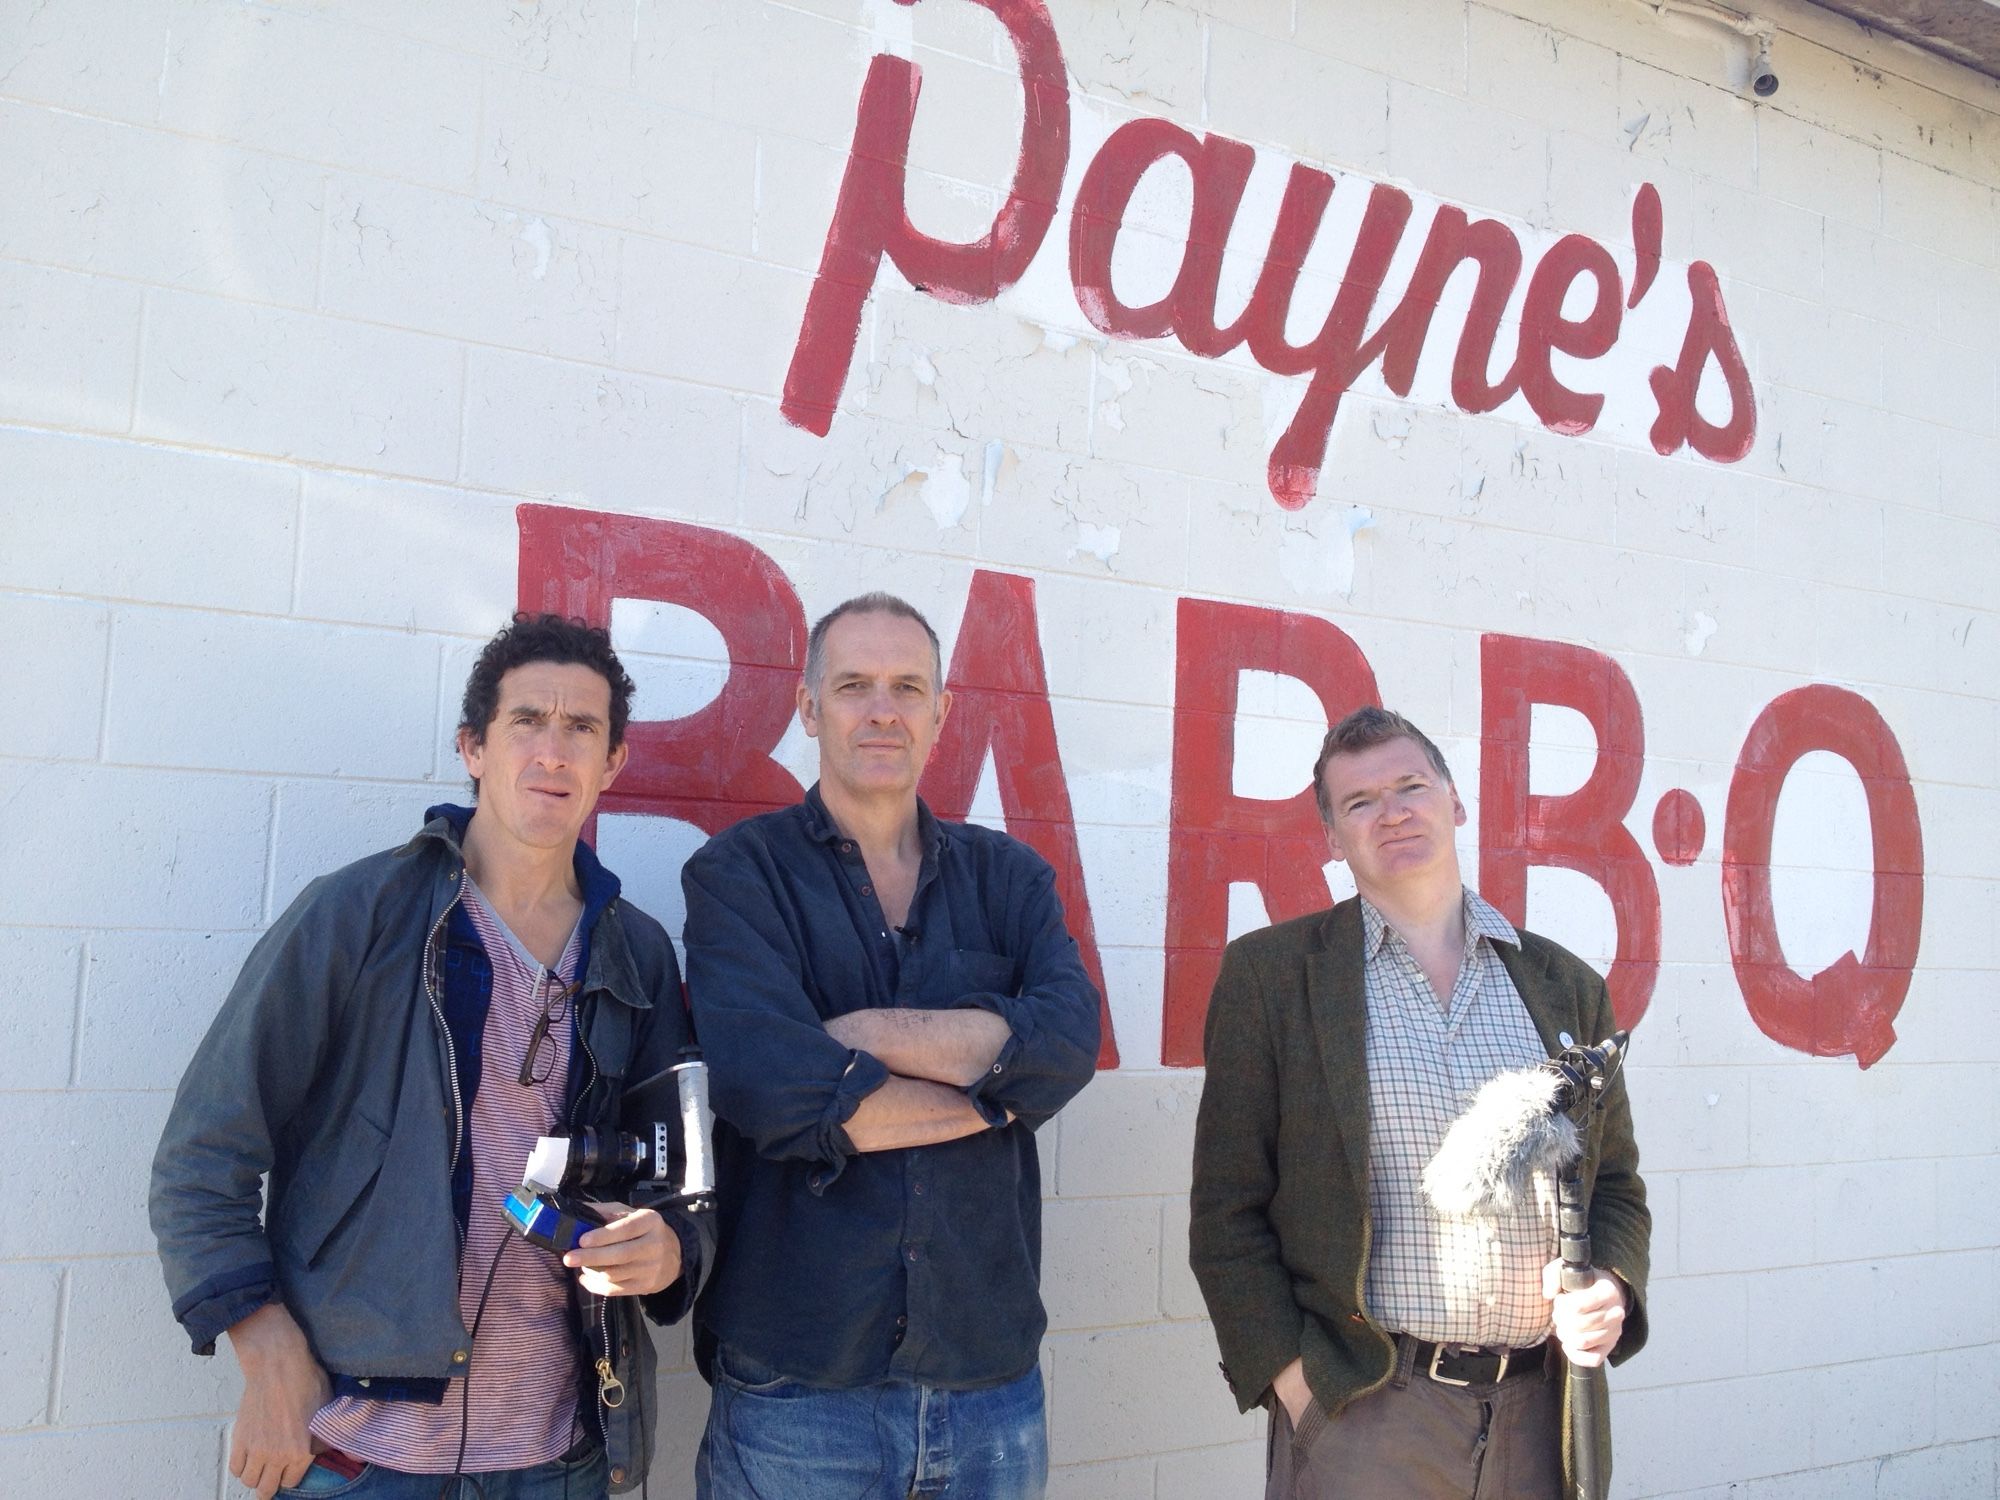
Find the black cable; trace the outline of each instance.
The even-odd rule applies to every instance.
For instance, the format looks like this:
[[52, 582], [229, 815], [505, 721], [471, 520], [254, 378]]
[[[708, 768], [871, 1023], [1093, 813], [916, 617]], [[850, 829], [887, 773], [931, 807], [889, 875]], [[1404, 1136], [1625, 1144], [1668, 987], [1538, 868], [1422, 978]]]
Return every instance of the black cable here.
[[[472, 1353], [468, 1350], [468, 1360], [462, 1388], [461, 1435], [453, 1472], [440, 1486], [438, 1500], [457, 1500], [457, 1490], [463, 1475], [463, 1463], [469, 1435], [469, 1403], [473, 1372]], [[514, 1235], [503, 1233], [490, 1264], [471, 1325], [469, 1342], [475, 1345], [480, 1325], [500, 1263]], [[486, 1500], [483, 1486], [475, 1477], [470, 1483], [480, 1500]]]

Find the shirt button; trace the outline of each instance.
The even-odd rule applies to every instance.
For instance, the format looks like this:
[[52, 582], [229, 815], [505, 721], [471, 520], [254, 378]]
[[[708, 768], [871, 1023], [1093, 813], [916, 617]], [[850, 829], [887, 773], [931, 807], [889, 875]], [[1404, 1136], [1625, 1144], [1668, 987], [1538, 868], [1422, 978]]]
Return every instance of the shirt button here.
[[625, 1475], [625, 1470], [621, 1467], [615, 1467], [610, 1470], [610, 1479], [613, 1484], [622, 1483]]
[[849, 841], [843, 841], [839, 846], [841, 853], [852, 853], [854, 849], [853, 843]]
[[915, 1246], [908, 1246], [905, 1251], [905, 1256], [908, 1261], [913, 1262], [919, 1260], [919, 1249]]
[[906, 1315], [899, 1315], [895, 1320], [895, 1326], [900, 1329], [906, 1327], [908, 1320]]
[[915, 1196], [924, 1196], [927, 1190], [926, 1185], [922, 1182], [913, 1183], [912, 1191]]
[[869, 895], [874, 894], [872, 885], [864, 884], [861, 888], [862, 894]]
[[456, 1365], [462, 1365], [467, 1362], [468, 1356], [467, 1351], [461, 1350], [454, 1352], [452, 1356], [452, 1363]]

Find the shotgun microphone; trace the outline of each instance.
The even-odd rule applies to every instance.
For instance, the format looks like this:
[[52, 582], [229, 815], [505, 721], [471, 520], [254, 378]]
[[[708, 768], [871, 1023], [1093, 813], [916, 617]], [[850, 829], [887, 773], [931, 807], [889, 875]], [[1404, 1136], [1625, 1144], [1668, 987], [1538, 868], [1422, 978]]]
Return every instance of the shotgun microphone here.
[[1618, 1032], [1595, 1048], [1568, 1046], [1561, 1055], [1531, 1067], [1497, 1074], [1478, 1089], [1464, 1113], [1453, 1123], [1422, 1177], [1425, 1194], [1440, 1213], [1455, 1216], [1487, 1216], [1508, 1213], [1525, 1198], [1537, 1173], [1545, 1171], [1557, 1179], [1583, 1154], [1580, 1123], [1621, 1061], [1627, 1034]]

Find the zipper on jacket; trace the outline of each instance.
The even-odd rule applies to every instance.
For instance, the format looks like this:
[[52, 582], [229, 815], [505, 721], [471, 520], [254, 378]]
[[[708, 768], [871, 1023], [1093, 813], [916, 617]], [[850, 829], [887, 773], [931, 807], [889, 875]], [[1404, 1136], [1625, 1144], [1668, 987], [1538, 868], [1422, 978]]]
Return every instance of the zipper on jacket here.
[[451, 900], [440, 914], [427, 937], [423, 957], [424, 981], [427, 998], [443, 1039], [446, 1053], [447, 1074], [453, 1109], [453, 1129], [447, 1177], [454, 1176], [464, 1133], [463, 1103], [457, 1074], [455, 1044], [441, 1004], [434, 975], [438, 940], [451, 912], [463, 897], [463, 871], [454, 878], [455, 890]]

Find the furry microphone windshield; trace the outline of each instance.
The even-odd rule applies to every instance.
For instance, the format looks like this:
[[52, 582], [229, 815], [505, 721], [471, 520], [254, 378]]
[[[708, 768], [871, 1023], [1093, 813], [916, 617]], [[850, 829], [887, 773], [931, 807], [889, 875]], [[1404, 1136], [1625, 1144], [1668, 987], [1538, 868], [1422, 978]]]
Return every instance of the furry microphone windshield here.
[[1560, 1072], [1545, 1065], [1497, 1074], [1477, 1091], [1463, 1114], [1451, 1126], [1422, 1177], [1425, 1193], [1439, 1213], [1457, 1217], [1505, 1214], [1523, 1200], [1536, 1172], [1545, 1169], [1556, 1176], [1582, 1153], [1579, 1128], [1561, 1106], [1566, 1081]]

